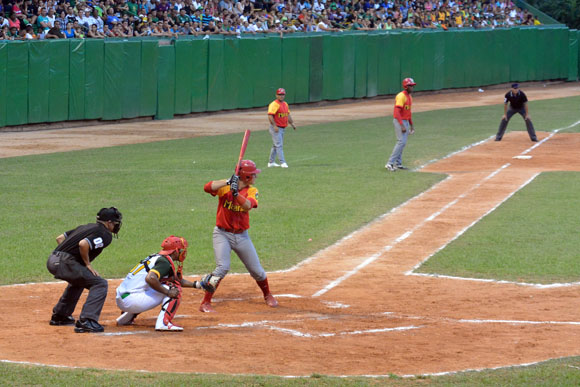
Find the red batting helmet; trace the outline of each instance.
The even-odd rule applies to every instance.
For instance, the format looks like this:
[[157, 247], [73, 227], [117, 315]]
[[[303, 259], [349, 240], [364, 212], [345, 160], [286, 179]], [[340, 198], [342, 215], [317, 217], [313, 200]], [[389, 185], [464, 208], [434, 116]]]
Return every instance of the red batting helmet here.
[[403, 88], [406, 88], [408, 86], [415, 86], [416, 84], [413, 78], [405, 78], [402, 83]]
[[243, 160], [240, 165], [241, 165], [239, 172], [239, 175], [242, 180], [247, 181], [254, 175], [259, 173], [262, 171], [259, 169], [257, 169], [256, 165], [253, 161], [249, 160]]
[[158, 254], [165, 255], [169, 255], [178, 250], [180, 254], [178, 258], [179, 262], [183, 262], [186, 259], [188, 243], [185, 238], [180, 237], [172, 235], [168, 237], [163, 241], [161, 245], [162, 249]]
[[285, 89], [283, 88], [279, 88], [278, 90], [277, 88], [276, 94], [279, 95], [285, 95], [286, 93]]

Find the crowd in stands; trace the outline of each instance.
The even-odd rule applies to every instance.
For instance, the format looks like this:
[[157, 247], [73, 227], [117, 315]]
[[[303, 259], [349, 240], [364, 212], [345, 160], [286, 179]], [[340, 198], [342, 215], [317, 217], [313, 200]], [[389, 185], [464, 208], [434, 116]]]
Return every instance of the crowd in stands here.
[[0, 40], [87, 38], [105, 38], [143, 36], [176, 37], [183, 35], [193, 35], [207, 37], [211, 34], [225, 34], [234, 35], [264, 33], [279, 33], [360, 30], [479, 28], [501, 28], [523, 25], [539, 25], [538, 19], [525, 10], [519, 8], [510, 0], [442, 0], [438, 1], [424, 0], [87, 0], [83, 1], [41, 0], [4, 0], [0, 5]]

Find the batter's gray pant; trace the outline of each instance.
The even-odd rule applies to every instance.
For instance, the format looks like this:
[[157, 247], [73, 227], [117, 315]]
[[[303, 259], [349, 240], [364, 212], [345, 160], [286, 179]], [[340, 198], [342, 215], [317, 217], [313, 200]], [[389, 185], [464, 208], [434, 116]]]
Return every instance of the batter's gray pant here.
[[526, 114], [525, 113], [525, 107], [516, 110], [509, 106], [506, 115], [506, 120], [502, 119], [500, 123], [498, 131], [496, 135], [496, 140], [499, 141], [501, 140], [507, 128], [508, 123], [512, 116], [518, 113], [521, 115], [525, 122], [527, 131], [529, 136], [532, 141], [537, 141], [537, 139], [534, 127], [532, 121], [528, 119], [527, 121], [525, 118]]
[[245, 266], [248, 271], [256, 281], [261, 281], [267, 278], [266, 273], [261, 265], [260, 261], [254, 246], [250, 238], [247, 230], [239, 234], [230, 233], [215, 226], [213, 233], [213, 245], [216, 264], [216, 268], [211, 274], [224, 278], [230, 270], [231, 254], [232, 249], [236, 253]]
[[285, 128], [278, 127], [278, 132], [276, 132], [274, 126], [270, 125], [269, 130], [272, 137], [273, 145], [270, 152], [269, 161], [271, 163], [275, 162], [276, 155], [281, 163], [286, 163], [284, 154], [283, 147]]
[[98, 322], [107, 295], [108, 285], [107, 281], [99, 276], [95, 276], [87, 267], [82, 264], [73, 256], [64, 252], [56, 251], [51, 254], [47, 262], [47, 268], [53, 274], [55, 278], [64, 280], [69, 283], [61, 297], [53, 309], [53, 313], [63, 316], [70, 316], [74, 311], [81, 295], [84, 289], [89, 289], [89, 293], [81, 311], [80, 320], [90, 319]]
[[406, 130], [405, 132], [402, 131], [402, 127], [399, 123], [397, 119], [393, 119], [393, 122], [397, 139], [397, 143], [395, 145], [391, 155], [389, 159], [388, 163], [394, 166], [402, 165], [402, 154], [407, 142], [409, 132], [410, 124], [408, 120], [402, 120], [404, 126]]

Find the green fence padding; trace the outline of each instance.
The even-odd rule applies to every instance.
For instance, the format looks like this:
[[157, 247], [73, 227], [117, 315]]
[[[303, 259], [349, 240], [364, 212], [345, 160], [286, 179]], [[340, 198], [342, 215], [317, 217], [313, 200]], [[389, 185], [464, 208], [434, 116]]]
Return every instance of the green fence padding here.
[[2, 91], [7, 91], [6, 83], [7, 57], [7, 44], [4, 42], [0, 42], [0, 127], [6, 126], [6, 109], [7, 93]]
[[123, 45], [123, 61], [124, 67], [122, 85], [122, 96], [123, 100], [122, 109], [122, 118], [134, 118], [140, 115], [141, 76], [141, 42], [130, 40]]
[[510, 56], [509, 55], [510, 67], [510, 82], [523, 81], [526, 79], [527, 71], [523, 62], [521, 59], [520, 38], [521, 34], [519, 28], [513, 28], [508, 30], [509, 32], [509, 39], [511, 43]]
[[223, 103], [225, 88], [225, 80], [223, 75], [224, 69], [224, 43], [223, 39], [209, 39], [208, 62], [208, 96], [207, 111], [217, 111], [223, 109]]
[[157, 104], [157, 112], [156, 119], [162, 120], [166, 119], [170, 119], [174, 118], [175, 104], [175, 50], [173, 45], [159, 47], [158, 66], [158, 81]]
[[323, 36], [313, 36], [305, 38], [310, 40], [310, 61], [309, 66], [310, 70], [309, 89], [309, 102], [314, 102], [322, 100], [323, 78]]
[[141, 41], [141, 66], [140, 83], [139, 110], [140, 116], [155, 116], [157, 112], [158, 79], [156, 75], [158, 72], [158, 63], [157, 59], [159, 54], [158, 51], [159, 46], [158, 41]]
[[[343, 78], [342, 80], [344, 62], [343, 61], [345, 49], [344, 44], [352, 46], [352, 36], [337, 37], [332, 35], [323, 35], [322, 62], [322, 99], [327, 100], [337, 100], [343, 98]], [[350, 74], [352, 80], [355, 74]], [[350, 62], [354, 61], [354, 58], [350, 58]]]
[[510, 60], [512, 44], [509, 39], [510, 34], [509, 30], [503, 29], [499, 29], [487, 32], [486, 35], [490, 42], [490, 46], [491, 54], [493, 58], [490, 70], [492, 76], [489, 84], [496, 84], [510, 82]]
[[70, 71], [69, 98], [69, 120], [80, 120], [85, 118], [85, 78], [86, 74], [85, 59], [85, 40], [75, 40], [77, 39], [71, 41], [69, 46], [70, 54], [70, 58], [69, 67]]
[[290, 104], [308, 102], [309, 98], [310, 68], [309, 69], [310, 59], [310, 39], [292, 36], [290, 37], [284, 37], [282, 41], [282, 73], [281, 86], [285, 88], [287, 93], [285, 100]]
[[245, 65], [242, 59], [242, 52], [240, 49], [240, 39], [224, 39], [224, 78], [226, 91], [223, 95], [223, 109], [234, 109], [239, 107], [241, 100], [247, 100], [247, 95], [244, 89], [245, 84], [242, 80], [246, 77], [245, 70]]
[[[345, 82], [344, 85], [343, 98], [361, 98], [367, 96], [368, 59], [369, 55], [369, 36], [365, 34], [363, 35], [353, 35], [355, 44], [354, 51], [354, 86], [349, 82]], [[351, 71], [346, 66], [343, 70], [345, 75]], [[351, 54], [347, 51], [344, 52], [345, 57]]]
[[28, 90], [28, 123], [40, 123], [48, 121], [49, 115], [49, 88], [47, 87], [46, 80], [49, 79], [50, 70], [49, 61], [50, 42], [46, 41], [30, 41], [28, 51], [29, 56], [28, 71], [29, 75]]
[[267, 106], [275, 97], [275, 92], [282, 84], [282, 65], [281, 56], [282, 50], [281, 39], [278, 37], [268, 37], [257, 40], [260, 44], [255, 47], [257, 57], [261, 59], [254, 64], [259, 64], [259, 76], [254, 78], [253, 106], [258, 107]]
[[189, 40], [177, 40], [175, 43], [175, 56], [176, 60], [175, 67], [175, 77], [176, 81], [175, 86], [175, 114], [187, 114], [191, 112], [192, 106], [192, 93], [191, 93], [193, 73], [196, 69], [192, 66], [194, 53], [193, 50], [193, 41]]
[[193, 83], [191, 91], [192, 99], [192, 103], [191, 112], [202, 112], [207, 110], [208, 77], [208, 52], [209, 42], [206, 40], [192, 40], [193, 50], [193, 57], [192, 68], [194, 69], [192, 73], [192, 83]]
[[578, 47], [578, 74], [580, 79], [580, 29], [577, 33], [577, 37], [579, 42]]
[[378, 61], [379, 57], [379, 53], [380, 35], [369, 35], [367, 39], [367, 72], [366, 95], [368, 97], [373, 97], [378, 95], [378, 73], [379, 65]]
[[[344, 36], [342, 44], [342, 74], [338, 81], [340, 86], [340, 79], [342, 79], [342, 89], [339, 95], [340, 99], [345, 98], [353, 98], [355, 94], [355, 89], [358, 69], [357, 68], [357, 50], [360, 50], [361, 62], [360, 64], [362, 76], [364, 76], [364, 86], [360, 86], [365, 89], [364, 93], [366, 94], [366, 74], [367, 68], [366, 64], [367, 50], [366, 42], [367, 36], [365, 35], [348, 34]], [[358, 46], [360, 42], [360, 48]]]
[[49, 105], [49, 121], [53, 122], [64, 121], [68, 119], [69, 106], [67, 102], [69, 101], [70, 79], [70, 40], [59, 40], [50, 42], [50, 65], [49, 92], [50, 96]]
[[[544, 34], [539, 35], [535, 32], [539, 31], [535, 28], [521, 28], [520, 33], [520, 55], [522, 70], [525, 70], [525, 77], [521, 80], [529, 81], [538, 80], [538, 71], [540, 71], [541, 57], [538, 56], [543, 54], [542, 52], [538, 52], [537, 47], [542, 46], [546, 43], [542, 38], [546, 35]], [[522, 76], [524, 76], [524, 71], [522, 71]]]
[[87, 39], [85, 42], [85, 86], [84, 90], [85, 94], [85, 119], [101, 119], [103, 115], [104, 97], [104, 41], [97, 39]]
[[567, 81], [578, 81], [578, 37], [577, 30], [570, 30], [569, 37], [569, 57], [568, 76]]
[[123, 91], [124, 78], [130, 70], [126, 68], [123, 60], [125, 59], [124, 48], [125, 42], [121, 41], [112, 40], [105, 42], [104, 59], [104, 91], [103, 120], [117, 120], [122, 118], [123, 114], [123, 102], [124, 104]]
[[241, 39], [239, 43], [239, 49], [243, 54], [239, 62], [244, 75], [239, 82], [239, 84], [242, 89], [238, 94], [239, 108], [249, 108], [254, 107], [254, 90], [257, 86], [255, 80], [263, 76], [262, 71], [262, 66], [256, 64], [260, 63], [261, 58], [257, 47], [260, 41], [255, 36], [247, 39]]
[[558, 64], [559, 64], [559, 70], [558, 74], [555, 78], [562, 79], [566, 79], [568, 75], [569, 55], [568, 45], [569, 43], [569, 29], [564, 27], [558, 27], [554, 29], [555, 33], [553, 38], [557, 45], [560, 53]]
[[6, 64], [6, 83], [5, 94], [7, 94], [6, 105], [6, 125], [19, 125], [27, 123], [28, 119], [28, 42], [10, 42], [6, 48], [7, 63]]

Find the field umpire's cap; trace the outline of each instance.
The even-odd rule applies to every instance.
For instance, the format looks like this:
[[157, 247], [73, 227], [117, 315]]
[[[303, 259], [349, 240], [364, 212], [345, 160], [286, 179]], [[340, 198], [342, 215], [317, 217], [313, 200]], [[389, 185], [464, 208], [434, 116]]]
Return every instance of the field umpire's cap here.
[[514, 89], [518, 89], [519, 88], [519, 84], [518, 83], [514, 83], [510, 86]]
[[120, 211], [116, 208], [115, 207], [111, 207], [109, 208], [103, 208], [98, 212], [97, 216], [97, 220], [102, 221], [106, 221], [121, 222], [122, 220], [122, 215]]

